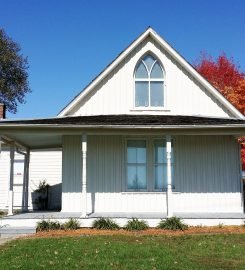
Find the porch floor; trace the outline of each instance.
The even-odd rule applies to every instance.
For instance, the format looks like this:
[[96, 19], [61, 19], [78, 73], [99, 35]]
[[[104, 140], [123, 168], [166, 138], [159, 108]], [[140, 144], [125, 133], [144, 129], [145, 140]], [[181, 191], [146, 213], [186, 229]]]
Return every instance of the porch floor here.
[[[77, 218], [81, 218], [82, 213], [76, 212], [67, 212], [45, 211], [34, 211], [32, 212], [20, 213], [9, 216], [4, 217], [3, 219], [58, 219]], [[103, 212], [99, 213], [98, 211], [94, 213], [88, 214], [87, 219], [92, 218], [106, 217], [111, 218], [128, 218], [151, 219], [163, 219], [167, 217], [166, 213], [162, 213], [134, 212], [130, 213], [122, 212]], [[222, 212], [214, 213], [196, 213], [192, 212], [188, 213], [181, 213], [175, 212], [173, 215], [182, 219], [245, 219], [245, 213], [220, 213]]]

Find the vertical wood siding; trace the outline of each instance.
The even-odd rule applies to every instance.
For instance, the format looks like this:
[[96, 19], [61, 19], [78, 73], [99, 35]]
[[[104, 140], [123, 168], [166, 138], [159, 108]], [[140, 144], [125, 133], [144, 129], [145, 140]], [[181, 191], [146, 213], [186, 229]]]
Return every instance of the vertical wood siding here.
[[[122, 63], [91, 92], [68, 114], [71, 115], [88, 115], [111, 114], [156, 114], [179, 115], [197, 115], [223, 117], [230, 116], [230, 113], [214, 98], [194, 79], [178, 64], [157, 44], [149, 38], [129, 54], [129, 55]], [[160, 111], [140, 111], [134, 110], [134, 69], [141, 56], [150, 51], [158, 57], [162, 64], [166, 72], [166, 76], [165, 80], [166, 86], [166, 110]]]
[[176, 190], [182, 193], [174, 195], [175, 201], [175, 212], [181, 212], [189, 211], [192, 212], [241, 212], [242, 208], [239, 157], [239, 150], [236, 140], [231, 136], [180, 136], [176, 138], [176, 152], [175, 175]]
[[[239, 154], [237, 145], [235, 139], [229, 136], [177, 136], [175, 139], [175, 166], [174, 175], [175, 179], [174, 212], [242, 212], [239, 167]], [[88, 212], [166, 212], [166, 194], [154, 192], [123, 192], [123, 187], [125, 180], [123, 170], [124, 154], [123, 138], [120, 136], [88, 136]]]
[[62, 212], [80, 212], [82, 208], [81, 203], [82, 185], [81, 180], [82, 182], [82, 152], [81, 143], [82, 139], [81, 136], [63, 136], [62, 153]]

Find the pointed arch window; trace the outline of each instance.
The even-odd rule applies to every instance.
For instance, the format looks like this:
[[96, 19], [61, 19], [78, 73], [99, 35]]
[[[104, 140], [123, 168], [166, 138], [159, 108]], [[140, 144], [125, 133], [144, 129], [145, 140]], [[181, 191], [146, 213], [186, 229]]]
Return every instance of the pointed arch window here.
[[145, 107], [147, 108], [164, 107], [164, 76], [163, 69], [158, 60], [148, 53], [147, 55], [142, 58], [139, 62], [136, 68], [135, 73], [135, 107]]

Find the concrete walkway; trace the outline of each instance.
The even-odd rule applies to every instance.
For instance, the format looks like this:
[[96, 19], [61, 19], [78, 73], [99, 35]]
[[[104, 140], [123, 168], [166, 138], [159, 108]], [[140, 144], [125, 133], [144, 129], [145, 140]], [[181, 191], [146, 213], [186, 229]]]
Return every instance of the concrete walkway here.
[[0, 245], [3, 245], [8, 242], [13, 240], [19, 237], [20, 236], [11, 236], [13, 237], [4, 238], [0, 238]]

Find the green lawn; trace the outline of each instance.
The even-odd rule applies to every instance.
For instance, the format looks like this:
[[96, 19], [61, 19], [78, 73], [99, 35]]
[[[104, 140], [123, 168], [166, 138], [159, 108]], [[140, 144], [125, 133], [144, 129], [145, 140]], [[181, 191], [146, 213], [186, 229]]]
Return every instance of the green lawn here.
[[0, 270], [11, 269], [86, 269], [173, 269], [223, 269], [245, 269], [245, 234], [236, 234], [232, 235], [224, 234], [218, 235], [194, 235], [169, 237], [163, 236], [128, 236], [124, 235], [112, 236], [92, 236], [49, 238], [27, 239], [13, 241], [3, 246], [0, 246]]

